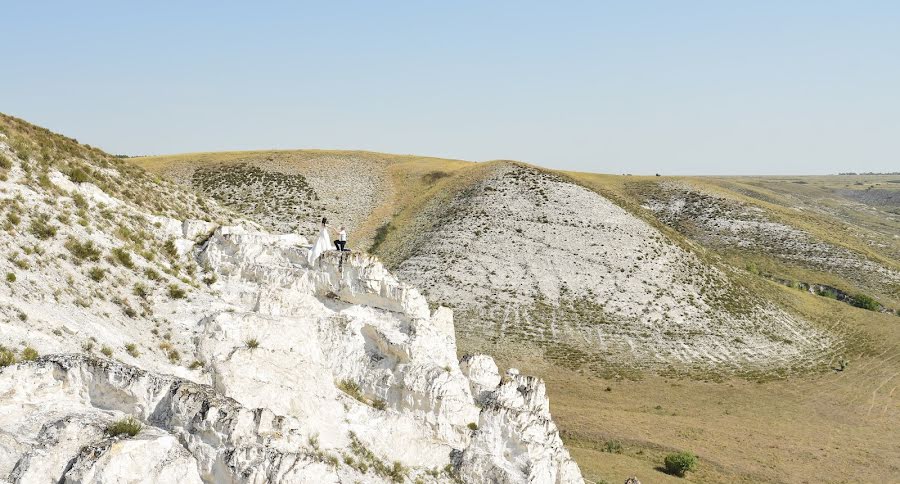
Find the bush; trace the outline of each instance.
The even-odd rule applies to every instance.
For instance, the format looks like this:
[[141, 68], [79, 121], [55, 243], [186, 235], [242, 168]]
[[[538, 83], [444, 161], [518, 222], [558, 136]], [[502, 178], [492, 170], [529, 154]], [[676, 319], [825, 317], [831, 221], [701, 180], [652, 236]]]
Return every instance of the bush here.
[[11, 283], [16, 281], [17, 279], [17, 275], [16, 277], [15, 273], [10, 272], [6, 274], [6, 280]]
[[22, 361], [33, 361], [37, 359], [39, 355], [37, 351], [33, 348], [27, 345], [22, 352]]
[[359, 401], [363, 401], [363, 398], [360, 387], [357, 383], [351, 380], [345, 379], [338, 382], [337, 387], [342, 391], [348, 395]]
[[611, 441], [606, 441], [604, 451], [609, 453], [620, 454], [622, 453], [623, 449], [621, 442], [614, 440], [609, 440]]
[[0, 368], [12, 365], [16, 363], [16, 359], [15, 355], [13, 351], [0, 345]]
[[73, 202], [76, 208], [81, 210], [85, 210], [90, 207], [85, 197], [80, 194], [76, 193], [72, 197]]
[[477, 423], [473, 422], [470, 422], [467, 426], [470, 430], [475, 431], [477, 431], [479, 427]]
[[71, 237], [66, 243], [65, 246], [73, 256], [80, 260], [86, 260], [95, 262], [99, 260], [102, 252], [95, 246], [92, 241], [81, 242]]
[[245, 341], [246, 347], [252, 350], [255, 349], [259, 347], [259, 341], [255, 338], [250, 338]]
[[161, 278], [160, 273], [155, 270], [152, 268], [146, 268], [144, 272], [145, 276], [148, 279], [154, 281], [159, 281]]
[[33, 219], [30, 225], [30, 229], [31, 233], [41, 240], [45, 240], [51, 238], [56, 235], [57, 231], [56, 227], [50, 224], [48, 216], [42, 214]]
[[129, 343], [125, 345], [125, 349], [127, 353], [133, 357], [137, 358], [140, 354], [135, 343]]
[[100, 282], [104, 277], [106, 272], [102, 267], [96, 266], [89, 270], [88, 274], [90, 278], [96, 282]]
[[167, 240], [163, 246], [163, 251], [169, 258], [174, 259], [177, 257], [177, 249], [175, 244], [173, 240]]
[[123, 248], [116, 248], [112, 250], [112, 255], [115, 261], [127, 268], [132, 269], [134, 268], [134, 262], [131, 256], [131, 254], [127, 249]]
[[147, 299], [150, 293], [146, 286], [140, 283], [136, 283], [133, 288], [133, 294], [143, 299]]
[[0, 155], [0, 169], [8, 170], [12, 168], [12, 162], [5, 156], [1, 154]]
[[852, 297], [850, 302], [853, 306], [864, 309], [873, 311], [877, 311], [881, 305], [876, 300], [869, 296], [864, 294], [857, 294]]
[[130, 437], [133, 437], [141, 431], [142, 425], [138, 420], [131, 416], [130, 416], [114, 422], [108, 425], [106, 431], [111, 436], [119, 436], [126, 435]]
[[182, 299], [186, 297], [186, 291], [177, 285], [175, 284], [171, 284], [168, 289], [169, 296], [173, 299]]
[[664, 462], [665, 468], [667, 473], [681, 477], [684, 477], [685, 473], [696, 469], [698, 461], [697, 457], [692, 453], [683, 451], [681, 452], [671, 453], [665, 457]]
[[83, 169], [79, 167], [75, 167], [69, 174], [69, 177], [72, 182], [79, 183], [83, 183], [91, 181], [90, 175]]
[[101, 353], [107, 357], [111, 357], [113, 353], [113, 350], [109, 347], [104, 345], [101, 349]]

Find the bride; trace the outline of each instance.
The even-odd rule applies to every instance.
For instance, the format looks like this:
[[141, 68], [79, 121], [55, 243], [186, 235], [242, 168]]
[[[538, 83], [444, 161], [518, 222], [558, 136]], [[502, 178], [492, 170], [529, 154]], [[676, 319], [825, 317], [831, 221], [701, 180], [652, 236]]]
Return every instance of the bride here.
[[309, 251], [307, 257], [308, 262], [311, 266], [315, 262], [318, 257], [331, 248], [331, 240], [327, 225], [327, 219], [323, 217], [322, 220], [322, 227], [319, 236]]

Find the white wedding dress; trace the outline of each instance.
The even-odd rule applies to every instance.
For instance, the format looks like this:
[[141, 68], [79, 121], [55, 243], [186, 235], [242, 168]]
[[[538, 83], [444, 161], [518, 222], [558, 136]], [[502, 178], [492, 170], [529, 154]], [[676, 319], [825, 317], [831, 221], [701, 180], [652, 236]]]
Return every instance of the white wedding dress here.
[[307, 257], [308, 263], [311, 265], [326, 251], [330, 249], [332, 245], [331, 237], [326, 227], [323, 227], [317, 239], [309, 251]]

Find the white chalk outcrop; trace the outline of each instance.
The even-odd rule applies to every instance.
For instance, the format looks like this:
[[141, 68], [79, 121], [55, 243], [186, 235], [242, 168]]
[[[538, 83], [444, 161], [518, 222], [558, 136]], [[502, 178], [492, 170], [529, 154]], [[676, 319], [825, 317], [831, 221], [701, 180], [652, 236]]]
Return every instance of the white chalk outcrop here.
[[[582, 483], [580, 472], [565, 450], [551, 418], [543, 383], [536, 378], [516, 375], [500, 378], [495, 362], [483, 354], [457, 361], [452, 312], [442, 307], [432, 312], [418, 291], [397, 281], [378, 261], [364, 254], [327, 253], [310, 268], [305, 257], [305, 240], [296, 235], [273, 235], [240, 227], [214, 227], [203, 224], [159, 223], [178, 231], [176, 248], [218, 276], [210, 289], [187, 300], [159, 302], [159, 310], [172, 315], [205, 369], [197, 377], [158, 363], [143, 369], [139, 357], [125, 363], [93, 355], [55, 354], [0, 369], [0, 481], [17, 482], [429, 482]], [[133, 438], [108, 437], [106, 425], [128, 414], [143, 422], [143, 429]], [[90, 331], [70, 320], [68, 329]]]

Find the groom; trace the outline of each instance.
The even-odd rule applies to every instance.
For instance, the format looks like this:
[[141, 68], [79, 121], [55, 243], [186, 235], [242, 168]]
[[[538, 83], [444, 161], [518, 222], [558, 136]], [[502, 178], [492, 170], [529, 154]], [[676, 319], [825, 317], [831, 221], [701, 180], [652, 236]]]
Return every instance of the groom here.
[[345, 247], [347, 239], [347, 234], [344, 226], [341, 226], [338, 235], [338, 239], [333, 242], [337, 250], [342, 252], [346, 250]]

